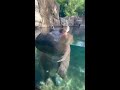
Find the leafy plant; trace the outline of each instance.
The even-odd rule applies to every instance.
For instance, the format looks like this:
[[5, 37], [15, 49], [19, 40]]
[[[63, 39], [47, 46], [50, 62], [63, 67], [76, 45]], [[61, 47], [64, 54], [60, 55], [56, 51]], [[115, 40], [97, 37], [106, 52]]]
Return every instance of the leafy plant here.
[[60, 14], [59, 12], [60, 16], [60, 17], [71, 16], [82, 16], [84, 14], [85, 8], [85, 0], [57, 0], [57, 1], [60, 5]]

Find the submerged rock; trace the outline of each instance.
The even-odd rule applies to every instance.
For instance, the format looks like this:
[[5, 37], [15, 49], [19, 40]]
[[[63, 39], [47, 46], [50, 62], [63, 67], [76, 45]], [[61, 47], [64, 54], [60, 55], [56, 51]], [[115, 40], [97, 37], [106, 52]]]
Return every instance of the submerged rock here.
[[46, 86], [47, 85], [51, 86], [54, 85], [52, 80], [50, 79], [52, 78], [48, 78], [46, 82]]
[[57, 74], [56, 73], [55, 80], [55, 84], [58, 86], [62, 85], [63, 81], [63, 79]]

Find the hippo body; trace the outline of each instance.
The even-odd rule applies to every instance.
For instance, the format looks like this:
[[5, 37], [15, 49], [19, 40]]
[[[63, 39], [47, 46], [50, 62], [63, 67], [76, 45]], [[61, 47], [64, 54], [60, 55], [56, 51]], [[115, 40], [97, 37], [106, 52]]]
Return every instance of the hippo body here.
[[[55, 73], [57, 73], [63, 78], [65, 77], [69, 66], [70, 57], [70, 43], [68, 46], [69, 48], [67, 48], [68, 50], [65, 49], [66, 51], [61, 53], [60, 50], [61, 52], [61, 47], [60, 49], [59, 47], [60, 45], [59, 40], [61, 36], [59, 31], [52, 31], [52, 32], [45, 34], [39, 34], [35, 41], [35, 44], [36, 48], [42, 52], [40, 59], [40, 61], [43, 71], [42, 75], [43, 75], [45, 81], [48, 77], [49, 78], [50, 75], [55, 75]], [[66, 52], [68, 53], [67, 56], [64, 61], [58, 62], [56, 62], [60, 60], [63, 59], [63, 57], [65, 53]], [[62, 48], [63, 50], [65, 47]]]

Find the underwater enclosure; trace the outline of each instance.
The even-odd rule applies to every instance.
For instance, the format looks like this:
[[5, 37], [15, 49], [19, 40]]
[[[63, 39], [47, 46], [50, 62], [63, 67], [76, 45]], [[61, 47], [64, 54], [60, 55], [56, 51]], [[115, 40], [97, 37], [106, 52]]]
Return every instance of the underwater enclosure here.
[[[65, 83], [59, 86], [55, 86], [54, 83], [51, 82], [49, 85], [47, 85], [43, 83], [43, 87], [42, 85], [41, 90], [85, 90], [85, 30], [81, 29], [79, 28], [81, 27], [70, 27], [70, 29], [69, 33], [71, 33], [73, 35], [74, 41], [70, 46], [71, 50], [70, 57], [70, 64], [68, 69], [67, 74], [68, 79], [65, 82]], [[41, 52], [35, 48], [35, 84], [39, 83], [42, 79], [41, 76], [41, 72], [40, 68], [41, 68], [39, 61], [40, 63], [40, 54]], [[58, 27], [56, 27], [56, 30], [60, 28]], [[44, 28], [39, 28], [42, 29], [44, 30]]]

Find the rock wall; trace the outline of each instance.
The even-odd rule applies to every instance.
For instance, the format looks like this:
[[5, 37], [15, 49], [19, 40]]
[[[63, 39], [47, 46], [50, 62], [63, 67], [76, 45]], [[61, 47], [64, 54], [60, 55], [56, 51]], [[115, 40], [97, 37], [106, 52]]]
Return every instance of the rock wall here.
[[36, 26], [43, 27], [48, 27], [52, 25], [56, 26], [60, 26], [60, 24], [68, 24], [69, 26], [73, 26], [77, 25], [76, 26], [80, 24], [81, 23], [83, 24], [85, 20], [81, 19], [85, 17], [81, 17], [73, 16], [69, 17], [59, 18], [59, 7], [60, 7], [58, 3], [57, 4], [56, 0], [35, 0], [35, 26], [38, 27]]
[[54, 1], [56, 0], [35, 0], [35, 26], [38, 27], [36, 26], [43, 27], [48, 27], [54, 24], [57, 25], [55, 24], [59, 24], [59, 5]]
[[85, 20], [80, 17], [74, 16], [61, 18], [60, 16], [59, 18], [59, 4], [55, 1], [57, 0], [35, 0], [35, 35], [36, 37], [39, 33], [43, 32], [41, 33], [45, 33], [49, 32], [49, 28], [45, 28], [41, 29], [41, 27], [48, 27], [52, 25], [56, 26], [60, 26], [60, 24], [66, 24], [70, 26], [78, 26], [80, 22], [81, 24], [82, 22], [82, 25], [81, 29], [82, 27], [84, 31], [85, 26], [84, 22]]
[[84, 17], [70, 16], [72, 17], [67, 17], [61, 18], [61, 23], [68, 24], [66, 25], [73, 26], [79, 26], [79, 24], [85, 25], [83, 24], [85, 24], [85, 20]]

